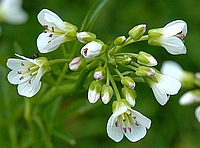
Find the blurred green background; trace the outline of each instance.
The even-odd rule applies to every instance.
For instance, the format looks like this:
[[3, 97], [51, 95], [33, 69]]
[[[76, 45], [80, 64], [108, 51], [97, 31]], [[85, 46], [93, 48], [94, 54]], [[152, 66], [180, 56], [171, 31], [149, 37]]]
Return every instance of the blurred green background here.
[[[28, 22], [22, 25], [12, 25], [4, 23], [1, 24], [2, 30], [2, 35], [0, 38], [0, 138], [0, 148], [18, 147], [22, 148], [29, 147], [53, 147], [57, 148], [76, 147], [81, 148], [85, 147], [90, 148], [111, 148], [131, 147], [138, 148], [200, 148], [200, 123], [198, 123], [194, 115], [194, 111], [197, 105], [181, 106], [177, 103], [179, 98], [186, 90], [181, 90], [178, 95], [171, 97], [169, 102], [164, 106], [160, 106], [155, 99], [151, 90], [146, 84], [141, 84], [137, 83], [136, 90], [138, 95], [135, 109], [137, 110], [152, 120], [152, 125], [145, 138], [136, 143], [132, 143], [125, 138], [120, 143], [116, 143], [107, 136], [106, 129], [107, 121], [111, 114], [111, 103], [104, 105], [99, 101], [94, 105], [90, 105], [87, 100], [87, 91], [74, 94], [67, 94], [63, 96], [58, 96], [46, 103], [40, 104], [40, 102], [43, 98], [39, 96], [29, 99], [19, 96], [15, 86], [8, 83], [6, 76], [10, 70], [5, 65], [7, 58], [14, 57], [14, 53], [19, 53], [29, 57], [37, 51], [36, 42], [37, 36], [42, 32], [43, 28], [37, 21], [37, 15], [40, 10], [44, 8], [48, 8], [56, 13], [64, 20], [70, 22], [80, 28], [82, 22], [89, 9], [93, 6], [95, 0], [24, 0], [23, 5], [24, 10], [29, 13], [29, 18]], [[200, 0], [170, 0], [166, 1], [156, 0], [110, 0], [106, 5], [98, 17], [91, 31], [95, 33], [97, 37], [106, 43], [111, 42], [119, 35], [123, 35], [127, 36], [127, 32], [136, 25], [146, 23], [148, 30], [152, 28], [161, 27], [174, 20], [179, 19], [185, 20], [188, 24], [188, 33], [185, 39], [185, 43], [187, 48], [187, 55], [174, 56], [167, 53], [164, 48], [151, 46], [144, 42], [134, 44], [127, 47], [125, 49], [136, 53], [141, 50], [151, 53], [156, 58], [159, 63], [157, 67], [159, 69], [164, 60], [173, 60], [179, 63], [186, 70], [194, 72], [199, 71], [200, 67], [199, 61], [200, 55], [200, 17], [199, 13], [200, 7]], [[60, 54], [56, 52], [50, 56], [54, 58]]]

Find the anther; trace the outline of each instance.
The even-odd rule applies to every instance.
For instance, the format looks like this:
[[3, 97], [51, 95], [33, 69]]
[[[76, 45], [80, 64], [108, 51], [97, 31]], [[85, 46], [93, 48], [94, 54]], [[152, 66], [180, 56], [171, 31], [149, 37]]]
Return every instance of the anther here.
[[25, 66], [23, 62], [22, 61], [21, 66]]
[[20, 71], [16, 72], [19, 74], [22, 74], [22, 72]]
[[50, 34], [49, 37], [52, 37], [53, 35], [54, 34]]
[[23, 76], [19, 78], [21, 79], [18, 80], [21, 80], [25, 78]]

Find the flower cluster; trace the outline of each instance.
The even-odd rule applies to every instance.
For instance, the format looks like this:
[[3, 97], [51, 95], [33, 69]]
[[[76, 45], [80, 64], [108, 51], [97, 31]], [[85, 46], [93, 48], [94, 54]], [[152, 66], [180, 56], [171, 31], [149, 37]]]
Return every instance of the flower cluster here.
[[132, 142], [136, 142], [146, 135], [146, 129], [149, 129], [152, 121], [137, 111], [133, 109], [136, 104], [137, 93], [135, 89], [137, 83], [141, 82], [146, 83], [151, 88], [156, 99], [160, 105], [165, 105], [169, 99], [170, 96], [177, 94], [182, 84], [175, 78], [163, 74], [155, 68], [158, 62], [152, 55], [144, 51], [140, 51], [139, 53], [129, 52], [120, 52], [121, 49], [126, 46], [135, 42], [146, 41], [151, 45], [160, 46], [164, 47], [170, 54], [186, 54], [186, 48], [183, 42], [183, 38], [186, 36], [187, 30], [187, 25], [184, 21], [180, 20], [173, 21], [162, 28], [152, 29], [145, 35], [146, 29], [146, 24], [137, 25], [128, 32], [128, 37], [124, 36], [117, 37], [113, 42], [113, 46], [106, 45], [102, 40], [98, 39], [94, 33], [86, 31], [77, 32], [78, 28], [74, 25], [68, 22], [63, 21], [57, 14], [47, 9], [42, 9], [38, 15], [38, 22], [46, 29], [37, 37], [37, 44], [38, 50], [42, 53], [47, 53], [52, 52], [57, 49], [61, 44], [77, 40], [83, 45], [80, 51], [80, 55], [70, 55], [71, 59], [57, 59], [48, 61], [46, 57], [38, 57], [38, 55], [34, 55], [31, 59], [15, 54], [23, 60], [10, 58], [7, 62], [7, 66], [12, 70], [8, 75], [9, 82], [13, 84], [18, 84], [18, 90], [19, 94], [28, 97], [32, 97], [39, 91], [41, 84], [40, 80], [43, 75], [51, 70], [51, 65], [63, 62], [69, 63], [69, 69], [76, 72], [85, 71], [91, 72], [90, 73], [85, 81], [86, 82], [85, 86], [88, 87], [88, 99], [90, 103], [96, 103], [100, 98], [105, 105], [112, 101], [112, 109], [113, 113], [110, 117], [107, 124], [107, 133], [110, 138], [117, 142], [121, 141], [124, 135]]
[[[188, 105], [200, 102], [200, 73], [198, 72], [194, 73], [189, 71], [184, 70], [179, 64], [173, 61], [165, 61], [162, 66], [161, 69], [162, 72], [167, 75], [174, 77], [180, 81], [182, 85], [182, 88], [187, 89], [189, 90], [190, 91], [188, 91], [180, 97], [179, 102], [180, 105]], [[197, 107], [195, 111], [195, 115], [198, 121], [200, 122], [200, 106], [198, 107]], [[196, 87], [196, 89], [193, 88]], [[195, 89], [193, 90], [190, 89]]]

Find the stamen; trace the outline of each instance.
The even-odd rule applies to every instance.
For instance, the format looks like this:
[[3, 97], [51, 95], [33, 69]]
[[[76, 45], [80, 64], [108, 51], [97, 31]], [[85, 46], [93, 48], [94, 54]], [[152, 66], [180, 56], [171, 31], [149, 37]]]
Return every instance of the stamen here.
[[19, 74], [22, 74], [22, 72], [20, 71], [16, 72]]
[[44, 28], [48, 28], [48, 25], [44, 25]]
[[52, 37], [53, 35], [54, 34], [50, 34], [49, 37]]
[[47, 33], [47, 30], [44, 30], [43, 33]]
[[27, 82], [30, 84], [31, 84], [31, 79]]
[[25, 78], [23, 76], [19, 78], [21, 79], [18, 80], [21, 80]]
[[124, 127], [122, 128], [124, 132], [125, 134], [127, 131], [128, 130]]
[[22, 61], [21, 66], [25, 66], [23, 62]]
[[54, 27], [52, 27], [52, 32], [54, 32]]
[[84, 48], [86, 49], [83, 49], [84, 54], [87, 55], [87, 52], [88, 48]]
[[30, 67], [29, 66], [28, 71], [30, 71]]
[[30, 76], [33, 76], [32, 72], [31, 74], [30, 72]]
[[128, 129], [130, 133], [132, 130], [129, 126]]
[[115, 124], [116, 127], [118, 127], [118, 121], [116, 121]]
[[52, 41], [50, 40], [47, 42], [50, 43]]
[[139, 126], [139, 124], [136, 120], [135, 125], [138, 126]]

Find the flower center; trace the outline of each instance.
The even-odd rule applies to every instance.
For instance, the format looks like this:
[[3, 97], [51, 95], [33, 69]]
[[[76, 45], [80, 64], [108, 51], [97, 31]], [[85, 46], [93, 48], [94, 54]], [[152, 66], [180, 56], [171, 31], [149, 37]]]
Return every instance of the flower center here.
[[182, 35], [182, 31], [177, 34], [175, 36], [179, 38], [179, 40], [180, 38], [182, 42], [184, 42], [183, 38], [186, 36], [183, 34]]

